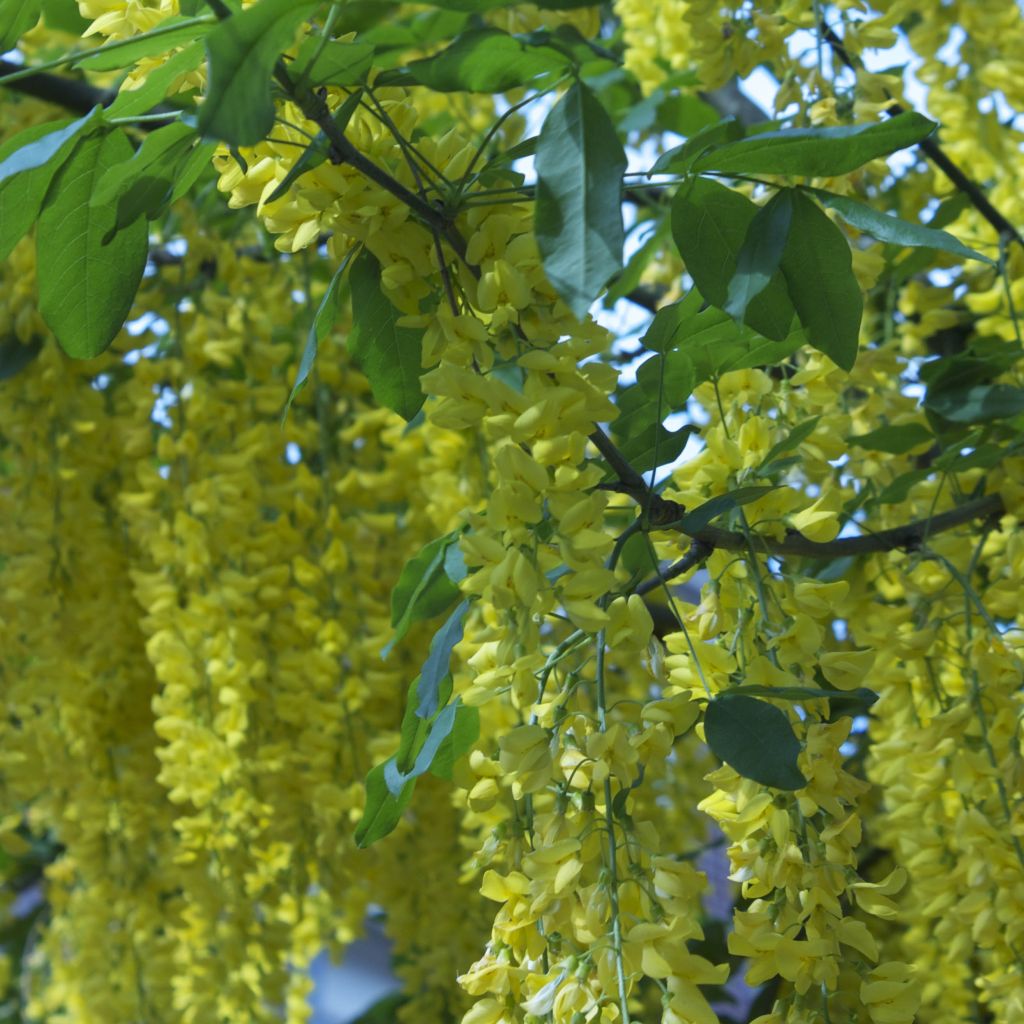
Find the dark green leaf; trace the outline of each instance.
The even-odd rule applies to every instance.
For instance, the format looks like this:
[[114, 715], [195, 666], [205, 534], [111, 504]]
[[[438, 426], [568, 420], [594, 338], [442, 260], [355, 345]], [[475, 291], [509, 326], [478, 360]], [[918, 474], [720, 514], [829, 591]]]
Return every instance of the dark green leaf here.
[[776, 488], [772, 486], [762, 485], [754, 485], [735, 489], [727, 493], [710, 499], [683, 516], [676, 524], [679, 529], [690, 535], [697, 533], [706, 528], [713, 520], [737, 507], [759, 499]]
[[815, 203], [800, 192], [793, 196], [793, 212], [790, 240], [782, 260], [782, 267], [791, 300], [806, 331], [808, 343], [831, 358], [842, 369], [849, 371], [856, 361], [864, 299], [852, 268], [852, 253], [844, 235]]
[[[327, 158], [330, 151], [330, 141], [323, 131], [319, 131], [295, 163], [289, 169], [285, 177], [265, 201], [266, 204], [273, 203], [284, 196], [295, 181], [305, 173], [321, 165]], [[352, 116], [359, 105], [362, 94], [362, 90], [357, 90], [348, 96], [339, 108], [333, 119], [339, 130], [344, 133]]]
[[[531, 84], [540, 76], [562, 72], [570, 66], [570, 61], [560, 50], [544, 45], [531, 45], [494, 27], [467, 31], [445, 49], [430, 57], [412, 62], [403, 70], [403, 78], [441, 92], [465, 91], [489, 93], [504, 92]], [[386, 73], [377, 82], [389, 85]]]
[[449, 664], [454, 647], [459, 643], [463, 636], [465, 616], [469, 609], [469, 600], [463, 600], [454, 610], [432, 639], [427, 657], [422, 667], [417, 687], [417, 700], [416, 715], [422, 719], [430, 719], [436, 714], [440, 705], [439, 690], [442, 679], [449, 675]]
[[353, 326], [347, 341], [348, 350], [355, 358], [368, 380], [375, 399], [381, 405], [394, 410], [406, 420], [411, 419], [422, 405], [425, 397], [420, 386], [423, 330], [399, 326], [397, 322], [401, 315], [382, 291], [380, 280], [380, 264], [368, 250], [363, 250], [353, 264], [350, 279], [353, 313]]
[[209, 167], [218, 144], [214, 142], [201, 142], [195, 145], [187, 157], [178, 167], [170, 198], [172, 203], [186, 195], [202, 174]]
[[728, 117], [697, 132], [685, 142], [662, 154], [652, 167], [650, 174], [672, 173], [684, 174], [690, 171], [694, 162], [704, 153], [715, 146], [734, 141], [744, 136], [744, 126], [734, 117]]
[[59, 30], [74, 36], [82, 37], [91, 22], [81, 16], [77, 0], [42, 0], [43, 11], [46, 24], [49, 28]]
[[34, 339], [28, 344], [23, 343], [14, 334], [0, 340], [0, 381], [14, 377], [37, 358], [42, 348], [42, 340]]
[[918, 143], [934, 132], [937, 124], [914, 112], [905, 112], [883, 122], [859, 125], [781, 129], [749, 136], [706, 152], [693, 163], [693, 170], [752, 174], [778, 174], [812, 177], [830, 177], [846, 174], [877, 158]]
[[954, 423], [975, 423], [1015, 417], [1024, 412], [1024, 388], [998, 384], [972, 386], [962, 389], [946, 388], [936, 393], [929, 392], [924, 403], [928, 410]]
[[115, 212], [114, 230], [121, 230], [142, 216], [152, 219], [167, 202], [174, 184], [179, 160], [185, 158], [196, 140], [194, 129], [182, 122], [175, 122], [148, 134], [131, 159], [112, 167], [103, 175], [90, 199], [90, 205], [95, 208], [112, 208]]
[[[698, 178], [690, 186], [679, 189], [672, 206], [672, 229], [675, 243], [699, 291], [713, 305], [723, 310], [728, 300], [729, 286], [737, 270], [738, 258], [751, 223], [759, 211], [758, 206], [738, 192], [705, 178]], [[791, 333], [794, 311], [782, 273], [776, 271], [767, 286], [749, 304], [743, 321], [766, 338], [780, 342]]]
[[[5, 259], [37, 219], [50, 184], [60, 165], [60, 160], [55, 158], [41, 166], [17, 174], [0, 185], [0, 260]], [[66, 121], [32, 125], [0, 146], [0, 166], [9, 155], [24, 146], [70, 123]], [[68, 142], [68, 153], [73, 144]]]
[[797, 686], [785, 686], [779, 687], [750, 684], [741, 684], [725, 691], [719, 696], [731, 698], [735, 695], [745, 695], [749, 697], [763, 697], [796, 702], [827, 699], [833, 703], [834, 709], [844, 714], [854, 714], [858, 708], [865, 710], [878, 701], [878, 693], [864, 687], [847, 690], [834, 690]]
[[83, 117], [57, 128], [51, 124], [43, 127], [51, 129], [40, 134], [34, 130], [38, 125], [21, 133], [4, 146], [4, 151], [11, 145], [9, 152], [0, 163], [0, 186], [5, 185], [17, 176], [49, 165], [53, 174], [67, 157], [73, 145], [101, 125], [102, 109], [99, 105]]
[[309, 330], [305, 347], [293, 386], [291, 390], [283, 412], [282, 421], [286, 418], [295, 398], [307, 380], [315, 362], [319, 345], [334, 326], [339, 310], [340, 287], [344, 273], [356, 250], [352, 248], [348, 252], [336, 270], [321, 301]]
[[78, 62], [91, 71], [106, 71], [129, 67], [142, 59], [153, 55], [165, 53], [170, 49], [186, 45], [203, 38], [215, 27], [211, 24], [173, 17], [159, 23], [158, 32], [144, 34], [129, 42], [119, 41], [117, 47], [107, 52], [108, 47], [101, 47], [79, 58]]
[[75, 358], [90, 358], [102, 353], [116, 336], [129, 312], [145, 267], [148, 249], [147, 225], [141, 219], [104, 243], [113, 212], [90, 207], [89, 198], [108, 169], [132, 158], [132, 145], [121, 131], [85, 138], [54, 179], [48, 203], [40, 216], [36, 239], [40, 313], [67, 354]]
[[656, 412], [659, 394], [661, 398], [661, 411], [663, 416], [669, 412], [685, 410], [687, 402], [695, 386], [695, 372], [691, 361], [683, 353], [671, 352], [664, 356], [656, 356], [647, 360], [637, 369], [637, 382], [653, 404]]
[[780, 709], [763, 701], [742, 695], [732, 696], [721, 695], [709, 703], [705, 715], [705, 737], [713, 753], [742, 776], [770, 787], [787, 790], [800, 789], [808, 783], [797, 766], [801, 748], [786, 714]]
[[879, 493], [875, 500], [879, 504], [897, 504], [905, 501], [913, 486], [931, 476], [931, 469], [909, 471], [898, 476]]
[[[414, 766], [414, 770], [429, 771], [436, 777], [448, 780], [452, 779], [455, 764], [468, 752], [479, 737], [479, 712], [477, 708], [464, 706], [459, 699], [439, 714]], [[432, 751], [427, 745], [432, 745], [436, 734], [439, 741]]]
[[880, 241], [904, 247], [921, 247], [944, 251], [965, 259], [972, 259], [992, 264], [993, 260], [964, 245], [951, 234], [935, 228], [913, 223], [876, 210], [870, 206], [845, 196], [840, 196], [820, 189], [807, 189], [823, 206], [835, 210], [848, 224]]
[[131, 117], [147, 112], [163, 101], [172, 85], [182, 76], [196, 69], [202, 62], [205, 50], [203, 42], [196, 41], [147, 73], [145, 80], [138, 88], [121, 90], [114, 102], [107, 110], [108, 117]]
[[725, 310], [736, 319], [742, 321], [750, 302], [766, 288], [778, 270], [784, 249], [788, 239], [792, 214], [792, 190], [784, 189], [779, 191], [759, 210], [750, 223], [742, 246], [737, 256], [736, 270], [729, 284]]
[[314, 36], [304, 41], [290, 67], [294, 75], [310, 87], [318, 87], [323, 85], [350, 86], [363, 82], [373, 60], [374, 47], [365, 43], [329, 41], [321, 47], [322, 39]]
[[271, 92], [272, 71], [280, 54], [293, 43], [298, 27], [319, 7], [317, 3], [297, 3], [293, 0], [261, 0], [256, 4], [220, 22], [206, 38], [209, 68], [209, 78], [206, 99], [199, 108], [198, 125], [203, 136], [220, 139], [234, 146], [251, 146], [263, 140], [272, 130], [275, 113]]
[[884, 426], [863, 435], [854, 435], [847, 438], [849, 443], [868, 450], [880, 451], [892, 454], [903, 454], [922, 444], [935, 441], [934, 435], [922, 423], [913, 422], [904, 424]]
[[396, 634], [388, 646], [388, 650], [400, 641], [413, 623], [431, 618], [442, 613], [460, 597], [460, 591], [446, 574], [444, 567], [446, 549], [457, 541], [460, 531], [454, 531], [427, 544], [405, 565], [391, 596], [391, 622]]
[[651, 425], [640, 432], [621, 441], [619, 445], [620, 452], [637, 472], [643, 473], [674, 461], [682, 453], [691, 435], [698, 429], [692, 425], [686, 425], [673, 433], [659, 423]]
[[611, 276], [621, 268], [624, 237], [621, 206], [621, 179], [627, 165], [625, 154], [609, 117], [588, 87], [577, 81], [550, 111], [541, 130], [536, 159], [538, 181], [535, 208], [535, 231], [546, 275], [576, 317], [582, 319]]
[[41, 0], [0, 0], [0, 54], [13, 49], [17, 44], [22, 35], [36, 24], [41, 14], [42, 4]]
[[390, 833], [396, 827], [411, 799], [415, 785], [415, 777], [405, 783], [397, 797], [390, 792], [385, 777], [385, 764], [380, 764], [371, 769], [365, 780], [366, 800], [363, 815], [354, 833], [355, 844], [360, 848], [365, 848]]
[[770, 466], [782, 455], [795, 449], [812, 434], [820, 420], [820, 416], [809, 419], [793, 428], [785, 438], [773, 446], [766, 455], [758, 468], [758, 472]]

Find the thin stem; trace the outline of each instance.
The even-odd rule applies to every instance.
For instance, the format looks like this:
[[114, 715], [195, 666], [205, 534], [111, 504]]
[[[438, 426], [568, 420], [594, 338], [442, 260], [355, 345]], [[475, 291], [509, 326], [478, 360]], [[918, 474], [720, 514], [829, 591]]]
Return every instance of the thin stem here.
[[[605, 822], [608, 834], [608, 850], [609, 894], [613, 947], [615, 959], [619, 1006], [622, 1024], [629, 1024], [628, 996], [624, 966], [622, 934], [618, 893], [617, 858], [617, 848], [615, 838], [611, 779], [609, 774], [604, 781]], [[602, 630], [597, 634], [596, 695], [599, 731], [603, 734], [607, 732], [607, 700], [605, 678], [605, 658], [606, 632]]]

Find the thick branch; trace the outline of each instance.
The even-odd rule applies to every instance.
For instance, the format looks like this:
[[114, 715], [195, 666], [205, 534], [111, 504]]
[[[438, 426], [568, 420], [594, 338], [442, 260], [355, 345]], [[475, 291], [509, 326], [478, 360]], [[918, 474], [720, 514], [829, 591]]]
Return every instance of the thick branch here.
[[[100, 89], [81, 81], [47, 73], [35, 73], [8, 83], [3, 83], [4, 87], [55, 104], [75, 113], [86, 114], [96, 106], [107, 106], [113, 101], [115, 94], [107, 90]], [[7, 60], [0, 60], [0, 76], [24, 71], [23, 66]]]

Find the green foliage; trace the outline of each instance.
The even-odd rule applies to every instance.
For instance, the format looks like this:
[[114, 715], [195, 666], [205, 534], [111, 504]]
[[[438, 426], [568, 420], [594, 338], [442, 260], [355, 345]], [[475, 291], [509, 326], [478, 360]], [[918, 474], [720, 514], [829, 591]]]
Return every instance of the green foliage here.
[[626, 167], [626, 157], [611, 120], [589, 88], [578, 81], [567, 91], [546, 117], [537, 147], [536, 165], [538, 178], [535, 214], [535, 232], [548, 278], [576, 316], [582, 318], [613, 274], [621, 269], [624, 234], [621, 206], [621, 179]]
[[708, 703], [705, 718], [705, 733], [708, 744], [714, 754], [744, 777], [777, 789], [790, 790], [802, 788], [808, 782], [797, 765], [801, 747], [787, 717], [780, 709], [764, 701], [740, 694], [733, 696], [727, 691]]
[[425, 545], [405, 566], [391, 595], [391, 621], [395, 634], [386, 651], [399, 644], [412, 624], [440, 615], [458, 599], [460, 592], [446, 571], [446, 556], [448, 548], [457, 543], [459, 531], [454, 531]]
[[693, 170], [743, 174], [777, 174], [808, 177], [831, 177], [848, 173], [877, 158], [918, 143], [933, 133], [937, 125], [917, 113], [907, 112], [880, 123], [846, 126], [780, 129], [751, 135], [708, 150], [693, 163]]
[[295, 3], [291, 0], [261, 0], [257, 4], [222, 21], [207, 37], [209, 80], [206, 98], [199, 111], [198, 124], [202, 135], [222, 140], [233, 146], [251, 146], [265, 138], [273, 125], [275, 113], [271, 92], [271, 73], [280, 55], [293, 41], [298, 28], [316, 8], [316, 3]]
[[368, 250], [363, 250], [353, 263], [350, 278], [352, 301], [353, 327], [347, 339], [348, 348], [368, 379], [375, 398], [379, 404], [392, 409], [409, 421], [423, 405], [424, 395], [420, 387], [422, 330], [401, 326], [398, 322], [402, 315], [391, 303], [383, 292], [380, 281], [380, 265]]
[[106, 241], [112, 227], [112, 211], [93, 206], [89, 201], [108, 170], [132, 158], [132, 147], [124, 133], [117, 131], [103, 135], [95, 134], [83, 139], [53, 181], [52, 196], [40, 216], [37, 230], [39, 310], [65, 352], [76, 358], [91, 358], [103, 352], [121, 328], [133, 302], [146, 264], [148, 245], [146, 221], [138, 219]]

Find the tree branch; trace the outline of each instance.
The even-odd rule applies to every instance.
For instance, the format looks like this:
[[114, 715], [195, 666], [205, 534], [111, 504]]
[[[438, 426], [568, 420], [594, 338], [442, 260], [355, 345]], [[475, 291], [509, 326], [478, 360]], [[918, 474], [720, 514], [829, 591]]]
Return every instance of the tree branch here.
[[[4, 87], [60, 106], [74, 113], [86, 114], [96, 106], [107, 106], [115, 99], [115, 94], [107, 90], [100, 89], [82, 81], [47, 73], [35, 73], [11, 82], [3, 83]], [[23, 66], [8, 60], [0, 59], [0, 76], [15, 73], [24, 70]]]

